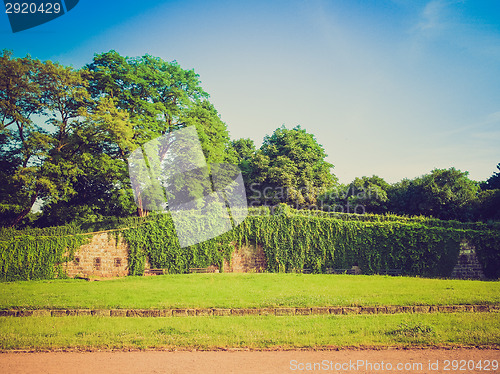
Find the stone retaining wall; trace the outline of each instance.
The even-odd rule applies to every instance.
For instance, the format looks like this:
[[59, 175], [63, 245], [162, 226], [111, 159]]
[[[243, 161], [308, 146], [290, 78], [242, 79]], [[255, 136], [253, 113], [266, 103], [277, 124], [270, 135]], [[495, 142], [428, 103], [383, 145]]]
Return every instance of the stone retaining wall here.
[[78, 316], [119, 317], [176, 317], [199, 316], [258, 316], [269, 315], [284, 316], [317, 315], [350, 315], [373, 314], [418, 313], [446, 313], [469, 312], [485, 312], [500, 313], [500, 305], [445, 305], [441, 306], [429, 305], [419, 306], [382, 306], [348, 307], [331, 306], [327, 307], [310, 307], [250, 308], [190, 308], [168, 309], [86, 309], [22, 310], [0, 310], [0, 317], [36, 317], [45, 316], [49, 317]]
[[127, 245], [120, 236], [117, 244], [114, 233], [100, 232], [102, 233], [95, 233], [91, 238], [89, 243], [82, 246], [75, 251], [74, 261], [66, 262], [63, 266], [66, 273], [69, 277], [115, 277], [126, 276], [129, 274], [128, 265], [128, 257], [129, 249]]

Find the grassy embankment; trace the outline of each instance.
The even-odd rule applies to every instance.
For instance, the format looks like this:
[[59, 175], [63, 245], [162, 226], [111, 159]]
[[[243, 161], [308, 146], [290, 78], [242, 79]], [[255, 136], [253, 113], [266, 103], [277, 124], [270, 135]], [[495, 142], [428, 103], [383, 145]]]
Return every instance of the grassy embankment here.
[[500, 282], [489, 282], [458, 280], [430, 279], [411, 277], [329, 275], [321, 274], [315, 275], [266, 273], [262, 274], [188, 274], [147, 277], [131, 277], [93, 282], [87, 282], [83, 280], [54, 280], [0, 283], [0, 309], [117, 308], [250, 308], [273, 307], [352, 306], [413, 305], [500, 304]]
[[[478, 346], [500, 348], [500, 314], [491, 313], [455, 313], [368, 315], [253, 316], [137, 318], [129, 317], [0, 317], [0, 350], [25, 349], [32, 350], [61, 349], [154, 349], [284, 348], [379, 347], [444, 346]], [[132, 277], [94, 282], [66, 280], [0, 283], [0, 308], [36, 309], [79, 308], [226, 308], [335, 306], [496, 304], [500, 303], [500, 282], [489, 282], [373, 276], [276, 274], [194, 274], [151, 277]]]

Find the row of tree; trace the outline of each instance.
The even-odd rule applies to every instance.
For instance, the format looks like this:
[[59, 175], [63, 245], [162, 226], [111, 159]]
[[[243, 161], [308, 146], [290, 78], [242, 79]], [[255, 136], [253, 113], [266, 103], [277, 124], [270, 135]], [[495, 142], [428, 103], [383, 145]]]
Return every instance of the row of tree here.
[[[466, 173], [454, 169], [433, 171], [428, 175], [390, 185], [377, 176], [357, 178], [349, 185], [340, 185], [332, 171], [333, 165], [325, 161], [326, 153], [313, 136], [300, 127], [292, 129], [279, 128], [266, 138], [259, 150], [250, 139], [230, 140], [226, 124], [221, 119], [193, 70], [184, 70], [178, 64], [147, 55], [135, 58], [124, 57], [113, 51], [96, 55], [91, 63], [78, 70], [48, 61], [43, 62], [29, 57], [15, 58], [5, 50], [0, 57], [0, 219], [3, 226], [14, 226], [22, 224], [53, 225], [76, 221], [96, 220], [104, 216], [127, 216], [147, 213], [135, 204], [128, 171], [127, 159], [133, 151], [150, 140], [186, 126], [196, 126], [205, 158], [209, 164], [224, 162], [238, 164], [243, 173], [250, 205], [269, 205], [283, 202], [298, 208], [316, 207], [327, 210], [342, 211], [363, 207], [363, 211], [376, 213], [425, 214], [447, 219], [499, 219], [499, 172], [481, 185], [469, 179]], [[41, 211], [33, 215], [33, 207], [39, 207]]]
[[463, 221], [476, 220], [500, 220], [500, 164], [496, 165], [498, 169], [487, 181], [479, 183], [470, 179], [467, 172], [463, 172], [454, 168], [433, 170], [428, 174], [410, 180], [406, 179], [391, 185], [378, 176], [356, 178], [349, 184], [340, 184], [331, 172], [332, 165], [325, 161], [326, 154], [314, 137], [299, 127], [289, 130], [283, 127], [266, 137], [261, 148], [257, 150], [251, 139], [238, 139], [232, 143], [239, 156], [241, 168], [245, 177], [248, 201], [254, 205], [274, 205], [278, 203], [285, 203], [299, 209], [320, 209], [333, 212], [362, 213], [372, 213], [376, 214], [393, 213], [404, 215], [424, 215], [444, 219], [454, 219]]
[[3, 225], [14, 226], [29, 218], [28, 214], [37, 203], [42, 207], [41, 220], [46, 224], [57, 224], [80, 219], [96, 219], [101, 216], [124, 216], [144, 213], [135, 206], [128, 175], [127, 158], [134, 149], [152, 139], [184, 126], [196, 126], [207, 162], [237, 162], [231, 146], [227, 129], [214, 107], [208, 100], [208, 94], [201, 88], [198, 75], [191, 70], [184, 70], [175, 62], [170, 63], [148, 55], [136, 58], [123, 57], [114, 51], [96, 55], [91, 63], [78, 70], [47, 61], [43, 62], [29, 57], [13, 58], [10, 52], [4, 51], [0, 61], [0, 215]]

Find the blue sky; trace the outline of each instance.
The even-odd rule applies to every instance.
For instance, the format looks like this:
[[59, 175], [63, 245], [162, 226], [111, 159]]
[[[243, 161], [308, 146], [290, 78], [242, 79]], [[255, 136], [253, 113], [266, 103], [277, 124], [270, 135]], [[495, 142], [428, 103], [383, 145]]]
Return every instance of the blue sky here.
[[177, 60], [183, 68], [195, 70], [229, 129], [232, 138], [250, 137], [259, 145], [264, 137], [283, 124], [289, 128], [299, 125], [315, 135], [326, 151], [340, 181], [348, 184], [356, 176], [377, 174], [390, 182], [418, 176], [437, 168], [455, 167], [469, 172], [472, 179], [485, 180], [495, 172], [500, 159], [500, 4], [497, 0], [419, 0], [247, 1], [103, 1], [80, 0], [79, 4], [64, 16], [38, 27], [12, 34], [6, 14], [0, 16], [0, 38], [2, 48], [11, 49], [18, 58], [28, 54], [39, 59], [55, 61], [78, 68], [91, 61], [93, 55], [113, 49], [126, 56], [154, 55], [168, 61]]

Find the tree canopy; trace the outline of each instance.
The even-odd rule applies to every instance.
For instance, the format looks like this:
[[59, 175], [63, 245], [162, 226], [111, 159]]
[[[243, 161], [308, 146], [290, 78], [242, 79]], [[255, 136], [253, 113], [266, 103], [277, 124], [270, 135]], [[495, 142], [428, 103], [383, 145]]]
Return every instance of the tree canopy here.
[[250, 157], [249, 162], [250, 173], [247, 177], [248, 198], [257, 204], [269, 204], [286, 203], [298, 208], [316, 205], [318, 196], [321, 192], [330, 187], [336, 182], [336, 176], [330, 171], [334, 166], [326, 161], [326, 154], [323, 148], [316, 140], [314, 136], [299, 126], [292, 129], [287, 129], [283, 126], [275, 131], [271, 136], [266, 136], [262, 145], [258, 151]]
[[208, 162], [236, 161], [236, 154], [231, 145], [226, 125], [208, 99], [208, 94], [201, 88], [198, 75], [192, 70], [184, 70], [175, 62], [170, 63], [148, 55], [135, 58], [124, 57], [113, 51], [96, 55], [91, 63], [81, 69], [77, 70], [47, 61], [43, 62], [29, 57], [15, 58], [5, 50], [0, 58], [0, 145], [1, 181], [0, 212], [3, 221], [11, 225], [19, 224], [37, 202], [42, 206], [42, 219], [48, 224], [58, 224], [80, 218], [87, 220], [109, 215], [131, 215], [135, 209], [127, 166], [127, 158], [133, 150], [150, 140], [182, 127], [196, 126], [204, 154]]

